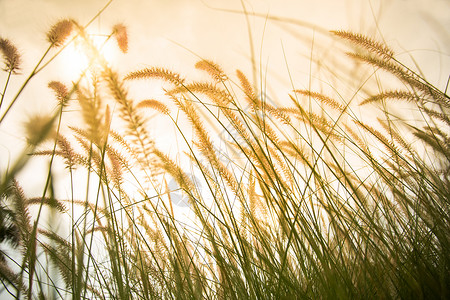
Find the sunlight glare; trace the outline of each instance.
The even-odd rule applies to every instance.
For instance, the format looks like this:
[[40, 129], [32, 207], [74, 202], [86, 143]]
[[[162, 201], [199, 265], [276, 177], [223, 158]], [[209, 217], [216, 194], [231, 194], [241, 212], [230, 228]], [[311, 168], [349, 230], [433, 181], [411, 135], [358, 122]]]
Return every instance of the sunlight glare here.
[[[78, 37], [70, 44], [67, 47], [61, 54], [61, 56], [63, 63], [63, 71], [65, 74], [73, 76], [73, 74], [81, 75], [85, 71], [92, 66], [90, 60], [87, 48], [84, 41]], [[90, 38], [96, 48], [102, 57], [109, 63], [113, 62], [117, 57], [119, 51], [117, 47], [112, 39], [105, 35], [99, 35], [91, 34]]]

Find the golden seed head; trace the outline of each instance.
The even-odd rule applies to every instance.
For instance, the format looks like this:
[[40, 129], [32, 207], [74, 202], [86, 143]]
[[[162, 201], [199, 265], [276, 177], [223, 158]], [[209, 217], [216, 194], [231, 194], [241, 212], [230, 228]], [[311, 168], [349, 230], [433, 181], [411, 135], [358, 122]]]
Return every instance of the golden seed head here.
[[198, 69], [206, 71], [208, 73], [218, 82], [227, 80], [227, 76], [226, 75], [219, 65], [209, 60], [203, 59], [194, 64], [196, 65], [194, 66]]
[[152, 99], [147, 99], [149, 100], [144, 100], [140, 102], [137, 106], [139, 108], [144, 107], [153, 109], [167, 115], [171, 112], [170, 111], [167, 106], [160, 102], [160, 101]]
[[122, 24], [116, 24], [113, 28], [113, 33], [115, 37], [118, 44], [118, 46], [123, 53], [126, 53], [128, 50], [128, 37], [126, 27]]

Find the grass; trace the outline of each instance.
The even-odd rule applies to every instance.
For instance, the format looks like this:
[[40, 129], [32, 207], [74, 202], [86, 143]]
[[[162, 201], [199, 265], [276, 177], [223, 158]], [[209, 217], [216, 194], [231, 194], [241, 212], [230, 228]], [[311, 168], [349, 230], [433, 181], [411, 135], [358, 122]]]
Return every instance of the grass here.
[[[333, 85], [334, 94], [319, 90], [291, 88], [282, 104], [269, 99], [263, 86], [256, 88], [243, 72], [227, 73], [216, 63], [203, 59], [194, 66], [206, 79], [195, 82], [167, 68], [155, 67], [133, 71], [122, 77], [107, 63], [83, 26], [72, 20], [62, 20], [47, 33], [49, 48], [13, 98], [9, 99], [8, 84], [19, 67], [20, 57], [14, 45], [6, 39], [0, 40], [7, 76], [2, 95], [2, 123], [30, 80], [56, 56], [44, 62], [51, 53], [58, 54], [72, 38], [82, 40], [90, 57], [90, 67], [70, 86], [54, 81], [48, 85], [55, 92], [58, 108], [52, 116], [31, 119], [27, 128], [28, 144], [15, 164], [3, 171], [1, 179], [0, 239], [1, 247], [0, 277], [5, 291], [18, 298], [133, 299], [337, 299], [397, 298], [446, 299], [450, 294], [449, 135], [449, 96], [399, 60], [388, 46], [364, 35], [343, 31], [331, 31], [328, 36], [349, 49], [347, 55], [337, 53], [335, 59], [361, 68], [342, 85]], [[30, 160], [30, 155], [49, 158], [47, 181], [40, 197], [26, 196], [16, 178]], [[164, 151], [150, 132], [154, 118], [163, 118], [178, 144], [178, 156]], [[164, 81], [164, 98], [131, 99], [129, 91], [137, 80]], [[68, 177], [69, 199], [58, 199], [53, 170], [59, 161], [63, 164]], [[121, 24], [114, 27], [109, 38], [115, 39], [123, 53], [128, 49], [126, 28]], [[182, 192], [189, 206], [183, 210], [172, 205], [176, 192]], [[399, 104], [414, 112], [413, 119], [394, 113]], [[72, 109], [80, 112], [75, 121], [67, 116]], [[377, 111], [378, 117], [371, 119], [363, 113]], [[51, 227], [58, 218], [65, 228]]]

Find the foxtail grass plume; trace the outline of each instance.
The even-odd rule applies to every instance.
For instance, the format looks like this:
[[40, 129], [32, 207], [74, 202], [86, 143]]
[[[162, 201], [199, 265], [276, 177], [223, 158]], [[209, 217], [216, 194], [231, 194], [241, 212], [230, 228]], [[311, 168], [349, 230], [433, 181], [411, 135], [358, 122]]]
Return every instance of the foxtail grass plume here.
[[390, 48], [385, 45], [370, 38], [364, 35], [340, 30], [335, 31], [331, 31], [331, 33], [339, 37], [347, 40], [366, 49], [370, 52], [375, 53], [387, 60], [394, 56], [394, 52]]
[[146, 108], [150, 108], [162, 113], [168, 115], [170, 111], [167, 106], [160, 102], [160, 101], [152, 99], [147, 99], [149, 100], [144, 100], [140, 102], [137, 106], [137, 108], [145, 107]]
[[118, 23], [120, 24], [116, 24], [113, 28], [113, 33], [116, 39], [118, 46], [123, 53], [126, 53], [128, 50], [128, 37], [126, 27], [122, 24]]
[[51, 81], [48, 85], [49, 88], [53, 90], [59, 102], [64, 105], [65, 103], [66, 102], [67, 102], [69, 94], [67, 87], [62, 83], [58, 81]]
[[156, 67], [151, 68], [147, 68], [129, 73], [124, 79], [127, 80], [145, 79], [154, 78], [158, 78], [171, 83], [177, 86], [182, 86], [185, 80], [178, 74], [174, 72], [164, 68]]
[[396, 90], [392, 91], [389, 91], [377, 94], [369, 97], [364, 100], [359, 104], [360, 106], [368, 104], [368, 103], [379, 102], [385, 99], [389, 99], [402, 100], [410, 102], [416, 101], [420, 100], [420, 98], [416, 93], [412, 93], [408, 91]]
[[307, 90], [300, 90], [296, 89], [298, 90], [294, 90], [295, 93], [309, 97], [311, 97], [330, 107], [339, 111], [344, 111], [345, 107], [332, 98], [331, 98], [320, 93], [314, 92]]
[[54, 25], [52, 27], [48, 33], [47, 34], [47, 39], [52, 45], [53, 46], [58, 47], [62, 45], [70, 34], [71, 34], [74, 26], [74, 21], [70, 19], [65, 19], [58, 22]]
[[199, 61], [195, 64], [195, 68], [206, 71], [208, 73], [217, 81], [224, 81], [228, 78], [224, 72], [220, 66], [213, 62], [209, 60], [204, 59]]
[[8, 39], [0, 38], [0, 51], [2, 52], [4, 60], [5, 66], [4, 70], [15, 74], [20, 70], [21, 58], [19, 53], [17, 49]]
[[46, 140], [52, 136], [51, 132], [52, 134], [54, 120], [51, 116], [45, 115], [36, 115], [38, 114], [32, 116], [25, 122], [23, 126], [24, 126], [27, 142], [29, 145], [36, 146], [42, 142]]

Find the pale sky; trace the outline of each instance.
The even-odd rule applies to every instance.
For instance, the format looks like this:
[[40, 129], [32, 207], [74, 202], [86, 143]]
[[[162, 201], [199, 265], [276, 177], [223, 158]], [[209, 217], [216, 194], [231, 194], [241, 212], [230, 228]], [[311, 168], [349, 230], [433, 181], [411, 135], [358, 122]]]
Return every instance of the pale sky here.
[[[407, 60], [409, 54], [413, 55], [430, 81], [443, 89], [450, 71], [450, 1], [445, 0], [244, 0], [244, 4], [249, 12], [295, 19], [314, 25], [306, 28], [273, 21], [262, 17], [250, 17], [250, 25], [254, 40], [256, 56], [264, 68], [273, 74], [271, 84], [285, 96], [291, 89], [288, 83], [285, 88], [277, 88], [287, 83], [286, 60], [300, 88], [307, 83], [309, 64], [306, 58], [311, 48], [311, 38], [315, 38], [318, 51], [327, 45], [321, 45], [321, 30], [336, 30], [343, 29], [370, 35], [378, 39], [383, 38], [403, 58]], [[198, 59], [193, 53], [216, 62], [232, 75], [237, 67], [250, 75], [251, 69], [247, 24], [244, 14], [226, 12], [220, 9], [242, 10], [241, 0], [115, 0], [90, 27], [91, 34], [108, 34], [114, 24], [121, 22], [127, 26], [129, 35], [129, 52], [125, 55], [113, 53], [114, 67], [123, 74], [148, 66], [163, 66], [185, 74], [195, 73], [194, 64]], [[0, 37], [12, 40], [23, 55], [22, 76], [15, 76], [10, 87], [10, 97], [48, 46], [45, 34], [53, 24], [62, 18], [73, 18], [83, 25], [106, 4], [107, 0], [0, 0]], [[74, 79], [70, 71], [71, 65], [67, 63], [68, 56], [62, 56], [28, 86], [12, 112], [0, 127], [0, 165], [2, 169], [14, 155], [16, 146], [24, 142], [23, 136], [15, 130], [27, 115], [47, 112], [54, 108], [54, 98], [47, 85], [50, 80], [58, 80], [68, 83]], [[2, 87], [6, 77], [3, 71], [0, 75], [0, 83]]]
[[[120, 67], [126, 72], [144, 65], [161, 64], [168, 67], [179, 68], [191, 68], [197, 59], [185, 49], [175, 45], [177, 43], [201, 56], [229, 65], [231, 72], [236, 68], [249, 68], [249, 48], [246, 21], [244, 15], [225, 12], [213, 8], [242, 10], [241, 0], [115, 0], [91, 27], [92, 32], [109, 33], [109, 29], [117, 22], [123, 22], [129, 29], [130, 51], [128, 55], [117, 57]], [[439, 50], [445, 53], [450, 53], [450, 33], [442, 31], [450, 29], [450, 1], [444, 0], [254, 0], [244, 1], [247, 11], [301, 20], [327, 30], [340, 29], [348, 29], [378, 37], [382, 34], [388, 43], [396, 50], [406, 49], [419, 56], [430, 54], [423, 52]], [[24, 57], [24, 66], [30, 66], [45, 48], [45, 32], [60, 18], [70, 17], [84, 24], [102, 7], [106, 4], [107, 0], [0, 0], [0, 36], [11, 39], [21, 51]], [[265, 18], [249, 18], [257, 50], [263, 61], [272, 60], [275, 66], [280, 60], [281, 43], [292, 53], [310, 47], [310, 45], [302, 45], [279, 27], [279, 22], [268, 21], [265, 25]], [[302, 34], [311, 34], [312, 30], [290, 27]], [[436, 73], [434, 65], [432, 73]]]
[[[190, 54], [171, 43], [173, 41], [200, 55], [223, 61], [245, 62], [248, 54], [248, 39], [245, 19], [243, 15], [229, 13], [213, 9], [218, 8], [242, 10], [241, 0], [114, 0], [97, 22], [92, 25], [92, 30], [106, 33], [113, 24], [121, 22], [128, 26], [130, 37], [130, 55], [124, 58], [130, 67], [141, 64], [171, 63], [175, 66], [184, 64], [183, 59], [195, 60]], [[377, 26], [387, 41], [394, 47], [402, 47], [409, 50], [439, 48], [446, 53], [450, 53], [449, 37], [443, 38], [439, 30], [450, 28], [450, 2], [445, 0], [264, 0], [244, 0], [247, 11], [296, 19], [310, 23], [327, 30], [336, 29], [350, 29], [357, 32], [375, 34]], [[66, 17], [74, 18], [82, 24], [91, 18], [108, 1], [104, 0], [0, 0], [0, 35], [13, 40], [22, 51], [27, 64], [29, 55], [32, 60], [32, 55], [45, 47], [45, 33], [58, 19]], [[254, 37], [259, 45], [264, 31], [265, 49], [279, 48], [280, 41], [289, 42], [287, 36], [280, 35], [278, 23], [269, 21], [264, 28], [264, 18], [251, 18], [251, 23]], [[174, 55], [181, 55], [179, 60]]]

